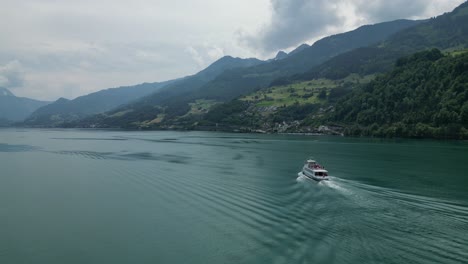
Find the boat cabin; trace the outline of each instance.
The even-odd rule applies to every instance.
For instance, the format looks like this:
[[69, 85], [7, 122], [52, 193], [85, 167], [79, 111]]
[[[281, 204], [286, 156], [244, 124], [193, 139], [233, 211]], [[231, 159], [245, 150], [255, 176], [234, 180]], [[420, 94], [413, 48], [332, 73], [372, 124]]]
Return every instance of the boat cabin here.
[[313, 169], [323, 169], [323, 168], [319, 163], [314, 160], [307, 160], [306, 163], [308, 168]]

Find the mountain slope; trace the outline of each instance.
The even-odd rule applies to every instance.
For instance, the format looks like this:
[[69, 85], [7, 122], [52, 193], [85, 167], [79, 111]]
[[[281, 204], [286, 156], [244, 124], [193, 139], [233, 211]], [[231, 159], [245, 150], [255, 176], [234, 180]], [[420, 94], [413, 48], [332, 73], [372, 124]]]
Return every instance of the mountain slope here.
[[138, 106], [156, 105], [161, 104], [176, 96], [183, 96], [187, 94], [198, 90], [199, 88], [213, 80], [223, 73], [227, 71], [251, 67], [264, 63], [264, 61], [252, 58], [247, 59], [235, 58], [229, 56], [225, 56], [198, 73], [194, 75], [185, 78], [171, 85], [169, 85], [160, 91], [149, 96], [145, 97], [131, 105], [132, 108], [138, 108]]
[[48, 102], [35, 100], [27, 98], [17, 97], [12, 93], [8, 89], [0, 87], [0, 120], [4, 120], [2, 123], [18, 122], [23, 120], [37, 109], [50, 103]]
[[[250, 67], [264, 63], [264, 61], [251, 58], [248, 59], [234, 58], [230, 56], [225, 56], [212, 64], [203, 70], [194, 75], [186, 77], [165, 87], [159, 91], [144, 97], [131, 103], [116, 108], [104, 114], [93, 116], [84, 120], [67, 124], [67, 126], [76, 126], [121, 127], [133, 127], [132, 124], [144, 121], [150, 121], [156, 118], [161, 113], [161, 109], [164, 108], [173, 115], [183, 115], [188, 109], [186, 98], [190, 98], [194, 94], [204, 85], [214, 79], [223, 72], [239, 69], [246, 67]], [[183, 102], [182, 104], [172, 102], [173, 98], [177, 98]]]
[[83, 96], [81, 96], [73, 100], [69, 100], [62, 98], [50, 104], [38, 109], [25, 120], [25, 124], [31, 126], [56, 126], [69, 121], [85, 117], [90, 115], [108, 111], [120, 105], [125, 104], [149, 94], [150, 94], [173, 82], [172, 80], [167, 82], [155, 83], [145, 83], [133, 86], [114, 88], [103, 90]]
[[386, 72], [391, 69], [395, 61], [399, 58], [422, 50], [436, 48], [442, 50], [447, 50], [462, 49], [468, 47], [468, 3], [467, 1], [450, 12], [403, 30], [395, 34], [383, 42], [368, 47], [360, 48], [339, 55], [318, 66], [312, 68], [305, 73], [291, 77], [284, 78], [276, 81], [284, 83], [288, 81], [301, 80], [308, 80], [316, 78], [324, 78], [339, 79], [353, 73], [364, 75]]
[[396, 20], [394, 21], [362, 26], [352, 31], [327, 37], [315, 42], [312, 46], [305, 48], [298, 52], [292, 52], [286, 62], [286, 60], [278, 62], [278, 68], [291, 74], [303, 72], [335, 56], [354, 49], [367, 46], [378, 43], [385, 40], [394, 34], [405, 29], [410, 28], [423, 22], [424, 21], [400, 20]]

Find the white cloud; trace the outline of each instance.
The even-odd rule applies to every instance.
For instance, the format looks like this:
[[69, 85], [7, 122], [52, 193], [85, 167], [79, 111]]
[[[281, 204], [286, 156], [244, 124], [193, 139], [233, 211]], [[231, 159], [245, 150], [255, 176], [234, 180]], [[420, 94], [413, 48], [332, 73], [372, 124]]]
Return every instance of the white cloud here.
[[[15, 60], [22, 62], [25, 82], [14, 91], [17, 95], [53, 100], [63, 96], [70, 97], [110, 87], [148, 82], [162, 81], [193, 74], [209, 64], [225, 52], [239, 56], [250, 56], [254, 54], [247, 48], [239, 47], [233, 37], [236, 30], [241, 27], [256, 27], [267, 15], [268, 0], [214, 0], [194, 1], [190, 0], [166, 1], [140, 0], [131, 1], [121, 0], [75, 0], [58, 1], [52, 0], [3, 0], [0, 15], [5, 23], [0, 23], [0, 66]], [[200, 57], [194, 60], [193, 55], [185, 50], [189, 45], [200, 53]], [[4, 83], [6, 78], [2, 76], [0, 81]]]
[[308, 0], [292, 0], [288, 1], [276, 0], [271, 0], [272, 16], [268, 24], [263, 26], [259, 31], [252, 34], [243, 35], [245, 42], [255, 48], [265, 52], [276, 52], [278, 49], [287, 48], [310, 39], [317, 35], [324, 34], [329, 26], [342, 24], [343, 19], [337, 15], [337, 7], [334, 3], [324, 0], [306, 1]]
[[205, 65], [205, 62], [203, 58], [200, 54], [194, 47], [190, 46], [186, 48], [186, 50], [191, 56], [194, 61], [201, 67]]
[[9, 88], [13, 88], [22, 86], [24, 81], [23, 78], [23, 74], [24, 74], [22, 66], [20, 62], [16, 60], [14, 60], [9, 62], [4, 65], [0, 65], [0, 86], [2, 87]]
[[222, 48], [215, 46], [209, 47], [207, 53], [211, 61], [217, 60], [225, 55], [224, 50]]

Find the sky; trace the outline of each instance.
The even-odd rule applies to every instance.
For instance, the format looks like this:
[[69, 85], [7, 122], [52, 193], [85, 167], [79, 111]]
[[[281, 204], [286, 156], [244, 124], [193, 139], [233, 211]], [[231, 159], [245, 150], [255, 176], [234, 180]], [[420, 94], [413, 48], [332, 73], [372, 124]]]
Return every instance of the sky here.
[[334, 1], [316, 0], [172, 0], [1, 0], [0, 16], [2, 20], [0, 26], [0, 87], [6, 87], [18, 96], [51, 101], [63, 97], [70, 99], [103, 89], [149, 82], [163, 81], [194, 74], [225, 55], [244, 58], [253, 57], [264, 59], [273, 58], [279, 50], [289, 51], [303, 43], [311, 44], [322, 37], [351, 30], [365, 24], [371, 24], [403, 18], [418, 19], [433, 17], [452, 10], [466, 0], [372, 0], [340, 0]]

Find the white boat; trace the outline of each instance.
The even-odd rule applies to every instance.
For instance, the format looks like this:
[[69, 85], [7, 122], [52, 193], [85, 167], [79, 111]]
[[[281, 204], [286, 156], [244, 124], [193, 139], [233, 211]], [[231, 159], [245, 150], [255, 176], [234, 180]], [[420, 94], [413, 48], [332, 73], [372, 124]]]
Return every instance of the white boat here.
[[325, 180], [329, 180], [328, 172], [324, 167], [314, 160], [312, 159], [308, 159], [305, 163], [301, 172], [299, 172], [299, 176], [304, 176], [317, 181]]

